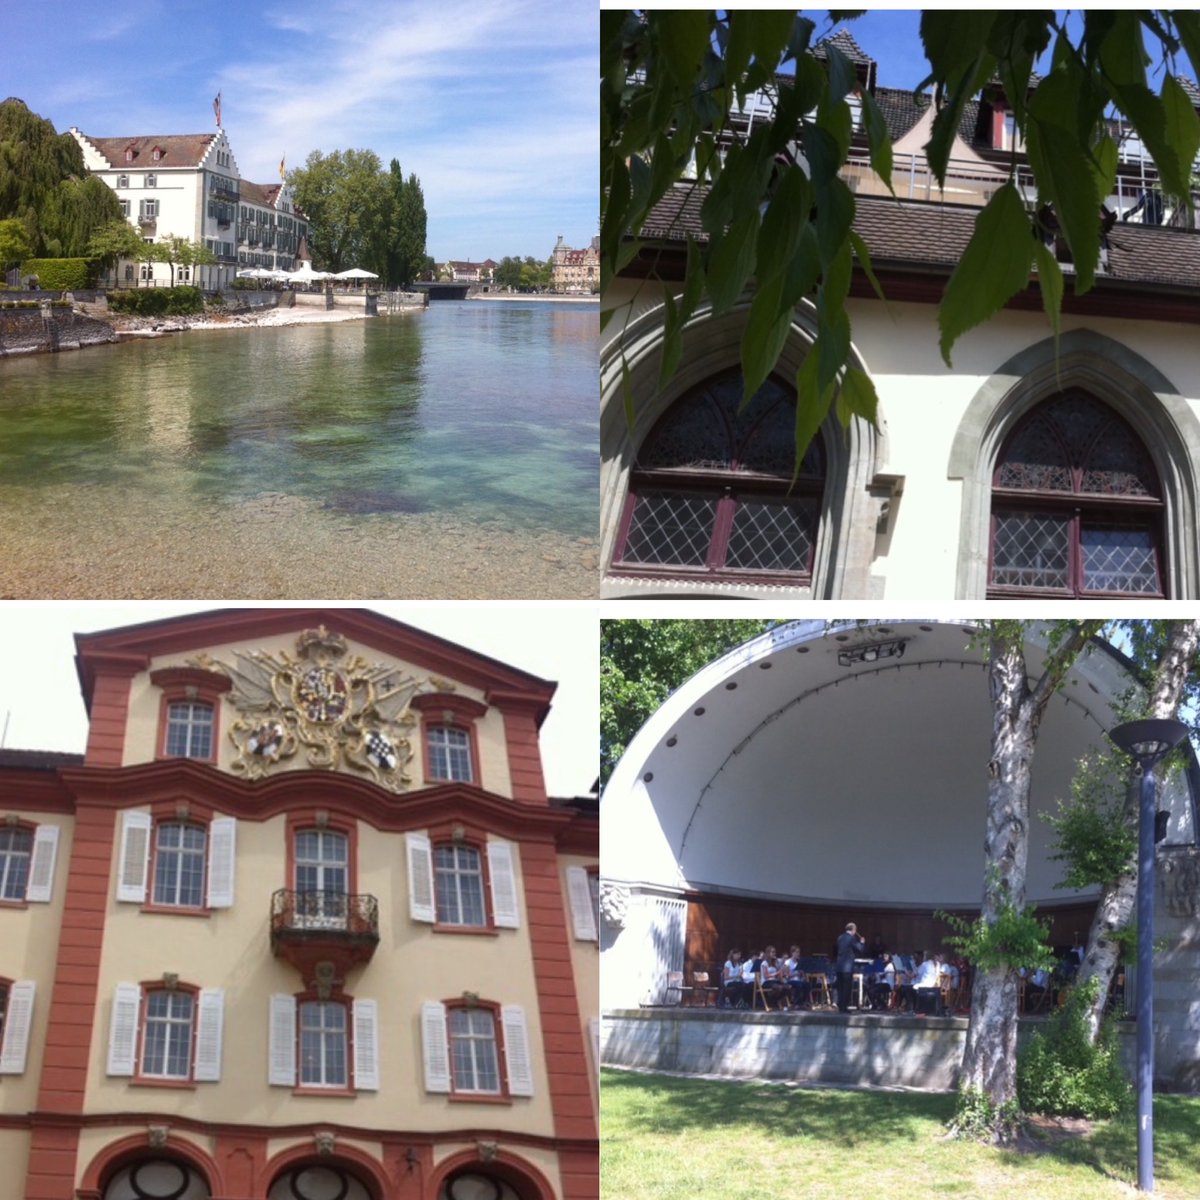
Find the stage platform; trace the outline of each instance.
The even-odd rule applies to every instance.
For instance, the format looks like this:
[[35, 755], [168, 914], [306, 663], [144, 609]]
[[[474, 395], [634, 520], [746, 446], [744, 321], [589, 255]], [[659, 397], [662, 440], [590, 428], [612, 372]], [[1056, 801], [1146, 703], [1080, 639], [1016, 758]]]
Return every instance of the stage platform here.
[[[661, 1007], [605, 1011], [602, 1022], [601, 1061], [606, 1065], [695, 1074], [844, 1085], [898, 1086], [943, 1091], [955, 1088], [968, 1026], [967, 1016], [932, 1017], [890, 1012], [852, 1012], [846, 1015], [827, 1011], [772, 1012]], [[1133, 1025], [1117, 1026], [1124, 1061], [1132, 1073], [1134, 1044]], [[1019, 1039], [1044, 1023], [1042, 1018], [1021, 1018]]]

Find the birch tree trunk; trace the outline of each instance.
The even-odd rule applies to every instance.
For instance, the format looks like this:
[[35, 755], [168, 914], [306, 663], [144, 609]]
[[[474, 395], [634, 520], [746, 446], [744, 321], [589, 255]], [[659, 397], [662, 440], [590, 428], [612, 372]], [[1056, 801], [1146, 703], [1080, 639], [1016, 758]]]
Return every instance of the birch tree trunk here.
[[[1129, 868], [1119, 879], [1103, 888], [1088, 936], [1085, 957], [1077, 976], [1080, 985], [1095, 976], [1100, 982], [1097, 998], [1088, 1016], [1090, 1038], [1094, 1044], [1098, 1035], [1109, 990], [1120, 956], [1120, 946], [1113, 936], [1128, 925], [1135, 904], [1137, 885], [1137, 860], [1134, 856]], [[1174, 719], [1200, 644], [1200, 621], [1169, 622], [1170, 631], [1167, 647], [1156, 668], [1145, 716], [1158, 719]], [[1136, 830], [1140, 800], [1140, 788], [1135, 778], [1126, 794], [1125, 819]]]
[[[1049, 655], [1042, 676], [1031, 688], [1025, 654], [1026, 622], [998, 621], [991, 623], [989, 679], [993, 718], [988, 785], [985, 843], [985, 874], [981, 913], [984, 922], [994, 925], [1003, 906], [1025, 907], [1030, 791], [1032, 762], [1041, 719], [1049, 699], [1099, 623], [1072, 626]], [[1017, 964], [976, 970], [972, 988], [970, 1015], [959, 1088], [984, 1091], [995, 1110], [1016, 1100]], [[994, 1134], [1003, 1134], [998, 1122]]]

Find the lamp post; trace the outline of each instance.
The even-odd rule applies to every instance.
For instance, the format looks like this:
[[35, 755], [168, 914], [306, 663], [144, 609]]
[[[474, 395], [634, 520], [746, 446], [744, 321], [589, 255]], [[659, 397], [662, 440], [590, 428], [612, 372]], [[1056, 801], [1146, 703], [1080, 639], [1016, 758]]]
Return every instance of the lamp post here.
[[1152, 947], [1155, 871], [1155, 839], [1156, 811], [1153, 767], [1185, 737], [1188, 728], [1179, 721], [1167, 719], [1146, 719], [1124, 723], [1110, 731], [1109, 738], [1137, 762], [1141, 770], [1136, 918], [1137, 922], [1137, 1140], [1138, 1190], [1153, 1192], [1153, 1118], [1152, 1105], [1154, 1054], [1152, 980]]

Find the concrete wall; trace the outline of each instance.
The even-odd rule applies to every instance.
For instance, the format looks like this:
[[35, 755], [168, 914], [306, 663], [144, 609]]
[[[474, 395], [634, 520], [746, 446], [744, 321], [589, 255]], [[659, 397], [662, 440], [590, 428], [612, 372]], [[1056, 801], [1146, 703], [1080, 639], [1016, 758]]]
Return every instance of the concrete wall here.
[[117, 341], [117, 337], [112, 327], [105, 323], [82, 315], [66, 308], [47, 308], [6, 310], [0, 308], [0, 356], [52, 352]]
[[[917, 1087], [935, 1090], [952, 1090], [961, 1061], [968, 1022], [966, 1018], [847, 1016], [826, 1013], [754, 1014], [681, 1009], [644, 1009], [607, 1012], [602, 1024], [601, 1057], [602, 1064], [675, 1072], [814, 1083]], [[1134, 1031], [1131, 1025], [1119, 1028], [1123, 1059], [1132, 1077]], [[1022, 1040], [1043, 1022], [1021, 1021]]]

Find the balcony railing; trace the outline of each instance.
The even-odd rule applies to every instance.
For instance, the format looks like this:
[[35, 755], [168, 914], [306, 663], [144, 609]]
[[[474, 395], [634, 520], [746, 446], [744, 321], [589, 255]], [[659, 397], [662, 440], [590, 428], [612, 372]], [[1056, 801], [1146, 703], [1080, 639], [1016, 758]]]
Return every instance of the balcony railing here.
[[378, 940], [378, 900], [372, 895], [350, 895], [334, 891], [299, 891], [280, 889], [272, 895], [271, 932], [273, 943], [278, 937], [294, 934], [327, 933], [358, 939]]

